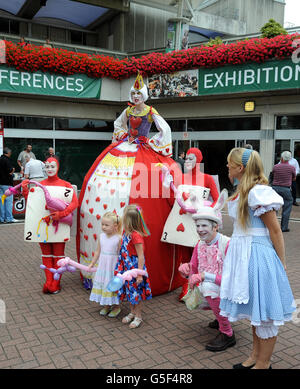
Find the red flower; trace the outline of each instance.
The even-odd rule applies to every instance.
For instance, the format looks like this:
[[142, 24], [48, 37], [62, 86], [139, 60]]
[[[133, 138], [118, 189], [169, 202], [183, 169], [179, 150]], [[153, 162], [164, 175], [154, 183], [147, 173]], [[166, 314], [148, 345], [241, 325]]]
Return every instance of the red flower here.
[[153, 53], [137, 58], [133, 57], [120, 60], [115, 58], [98, 55], [91, 55], [83, 53], [77, 53], [61, 49], [55, 49], [32, 45], [22, 47], [6, 40], [6, 65], [22, 70], [33, 72], [38, 71], [71, 75], [79, 73], [85, 74], [90, 77], [98, 78], [107, 77], [115, 79], [123, 79], [136, 75], [138, 70], [145, 76], [161, 73], [171, 73], [185, 69], [206, 68], [212, 68], [221, 66], [242, 64], [250, 62], [261, 63], [271, 59], [285, 59], [290, 57], [296, 48], [292, 46], [293, 40], [299, 38], [300, 34], [293, 34], [267, 38], [257, 38], [228, 44], [216, 45], [212, 47], [202, 46], [180, 51], [174, 51], [166, 54], [160, 53]]

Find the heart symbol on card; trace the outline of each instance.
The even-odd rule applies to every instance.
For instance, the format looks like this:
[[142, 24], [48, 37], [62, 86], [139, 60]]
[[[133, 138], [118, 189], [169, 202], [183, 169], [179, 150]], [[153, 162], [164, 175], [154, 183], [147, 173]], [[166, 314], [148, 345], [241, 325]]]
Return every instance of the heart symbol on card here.
[[185, 202], [190, 196], [190, 194], [185, 192], [184, 193], [183, 191], [182, 196]]
[[94, 200], [97, 202], [100, 202], [100, 197], [98, 197]]
[[98, 214], [96, 216], [97, 221], [98, 220], [102, 217]]
[[187, 214], [185, 213], [187, 212], [182, 209], [180, 209], [179, 212], [180, 215]]
[[94, 239], [96, 242], [97, 238], [97, 234], [93, 234]]
[[93, 229], [93, 227], [92, 223], [89, 223], [87, 227], [91, 229], [92, 227]]
[[84, 239], [87, 240], [88, 240], [88, 235], [84, 235]]
[[179, 232], [184, 232], [185, 230], [185, 229], [182, 223], [179, 225], [178, 226], [176, 230]]
[[120, 205], [121, 209], [122, 208], [125, 206], [125, 202], [121, 202]]
[[104, 204], [103, 207], [106, 211], [107, 208], [107, 204]]
[[92, 215], [94, 210], [93, 208], [90, 208], [89, 211]]

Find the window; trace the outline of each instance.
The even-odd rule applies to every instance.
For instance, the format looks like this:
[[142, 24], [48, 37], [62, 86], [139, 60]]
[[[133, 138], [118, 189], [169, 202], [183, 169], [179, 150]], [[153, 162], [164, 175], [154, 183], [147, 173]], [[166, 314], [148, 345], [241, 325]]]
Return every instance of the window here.
[[277, 116], [276, 121], [276, 129], [300, 129], [300, 115], [291, 116], [287, 116], [283, 115], [285, 116]]
[[186, 130], [186, 120], [166, 120], [170, 127], [172, 132], [185, 132]]
[[260, 130], [260, 117], [242, 117], [236, 118], [214, 118], [198, 119], [188, 120], [188, 131], [243, 131], [256, 130]]
[[55, 145], [55, 154], [59, 157], [60, 165], [59, 177], [70, 182], [72, 184], [77, 185], [78, 189], [80, 189], [85, 176], [95, 160], [100, 154], [111, 142], [109, 141], [97, 141], [93, 140], [89, 141], [73, 140], [56, 140]]
[[73, 119], [69, 118], [63, 119], [59, 118], [55, 120], [55, 129], [58, 130], [83, 131], [82, 130], [90, 132], [110, 132], [112, 135], [114, 130], [112, 121], [110, 122], [100, 120], [90, 119]]
[[0, 32], [7, 33], [9, 33], [9, 20], [7, 19], [0, 18]]
[[52, 130], [53, 128], [53, 122], [52, 118], [46, 117], [40, 117], [20, 116], [3, 116], [4, 120], [4, 127], [7, 128], [29, 129], [43, 129]]

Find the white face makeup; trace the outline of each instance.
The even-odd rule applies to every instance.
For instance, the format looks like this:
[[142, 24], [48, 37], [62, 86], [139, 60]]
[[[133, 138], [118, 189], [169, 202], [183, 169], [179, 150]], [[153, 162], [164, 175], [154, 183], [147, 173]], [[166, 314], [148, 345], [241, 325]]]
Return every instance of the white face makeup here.
[[142, 96], [141, 92], [135, 91], [133, 92], [131, 92], [131, 96], [132, 102], [136, 105], [142, 104], [144, 102], [143, 98], [143, 94]]
[[197, 161], [196, 156], [194, 154], [190, 153], [191, 154], [187, 154], [186, 157], [184, 165], [184, 170], [187, 172], [191, 171], [195, 166]]
[[214, 227], [213, 222], [209, 220], [203, 219], [198, 219], [195, 221], [196, 225], [197, 232], [200, 238], [200, 240], [202, 240], [206, 242], [209, 242], [214, 239], [214, 238], [216, 234], [216, 227]]
[[50, 162], [46, 162], [45, 165], [45, 170], [48, 177], [52, 177], [56, 175], [58, 170], [58, 167], [56, 162], [54, 161]]

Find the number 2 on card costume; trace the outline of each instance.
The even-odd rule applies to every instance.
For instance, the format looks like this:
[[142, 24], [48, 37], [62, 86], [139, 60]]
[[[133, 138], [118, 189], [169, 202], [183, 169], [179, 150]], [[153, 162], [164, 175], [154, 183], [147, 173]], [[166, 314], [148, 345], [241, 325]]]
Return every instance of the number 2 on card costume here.
[[[162, 163], [168, 166], [175, 165], [180, 176], [181, 172], [175, 161], [170, 158], [172, 154], [172, 143], [170, 127], [154, 108], [144, 104], [148, 97], [147, 88], [139, 74], [130, 92], [130, 101], [135, 104], [124, 110], [114, 123], [113, 143], [100, 154], [86, 175], [79, 198], [80, 210], [78, 217], [77, 252], [80, 263], [89, 264], [92, 258], [92, 254], [95, 249], [96, 239], [100, 231], [100, 220], [105, 211], [115, 211], [121, 216], [126, 205], [136, 203], [143, 209], [144, 217], [151, 234], [145, 242], [145, 250], [149, 259], [147, 266], [153, 295], [158, 295], [177, 288], [182, 285], [183, 280], [177, 271], [179, 264], [177, 251], [178, 247], [160, 242], [163, 226], [171, 210], [175, 198], [163, 197], [161, 181], [159, 177], [160, 171], [159, 167], [154, 167], [158, 163]], [[159, 132], [150, 139], [148, 137], [153, 122]], [[82, 272], [85, 287], [90, 289], [89, 274]]]
[[[43, 209], [39, 209], [40, 212], [39, 219], [34, 221], [34, 226], [38, 221], [38, 229], [34, 228], [31, 232], [32, 241], [37, 241], [40, 245], [42, 253], [42, 262], [45, 267], [45, 271], [46, 281], [43, 287], [43, 293], [58, 293], [60, 290], [60, 283], [61, 275], [58, 279], [54, 278], [54, 274], [49, 270], [50, 268], [57, 269], [59, 267], [57, 263], [60, 259], [65, 257], [64, 251], [65, 249], [65, 243], [70, 239], [64, 235], [67, 227], [68, 236], [70, 225], [68, 216], [77, 208], [78, 204], [77, 196], [72, 186], [69, 182], [62, 180], [58, 177], [59, 163], [56, 158], [50, 157], [45, 162], [45, 167], [48, 178], [40, 182], [54, 197], [62, 196], [66, 200], [64, 210], [61, 206], [63, 200], [55, 199], [59, 206], [56, 210], [49, 202], [43, 205]], [[24, 180], [22, 184], [23, 194], [26, 199], [28, 199], [25, 220], [25, 230], [27, 229], [26, 216], [28, 219], [33, 212], [39, 208], [40, 204], [33, 202], [40, 197], [34, 197], [34, 192], [41, 188], [32, 188], [28, 192], [28, 180]], [[25, 241], [28, 241], [28, 235], [25, 231]], [[32, 196], [28, 195], [32, 191]], [[64, 223], [65, 220], [69, 223]], [[46, 235], [44, 229], [47, 231]]]

